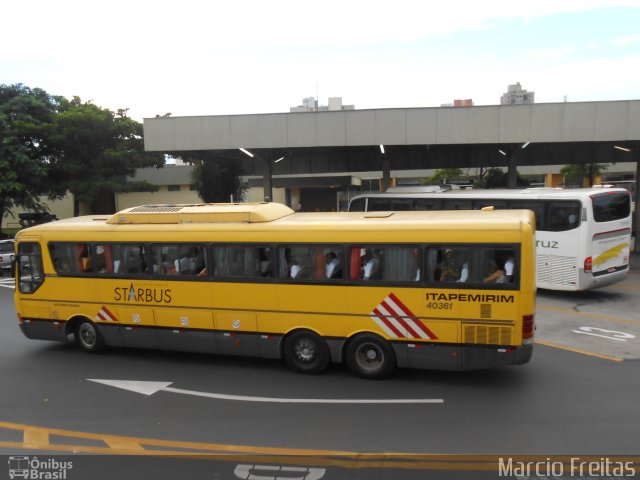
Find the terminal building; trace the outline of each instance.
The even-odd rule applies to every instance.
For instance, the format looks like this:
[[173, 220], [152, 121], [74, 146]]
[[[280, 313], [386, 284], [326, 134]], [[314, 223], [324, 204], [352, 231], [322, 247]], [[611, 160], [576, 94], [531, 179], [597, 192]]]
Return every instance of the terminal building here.
[[636, 177], [640, 146], [640, 100], [625, 101], [583, 102], [538, 104], [530, 103], [484, 106], [374, 109], [368, 110], [327, 110], [266, 114], [150, 118], [144, 120], [145, 149], [167, 153], [186, 151], [212, 151], [217, 158], [244, 164], [249, 188], [246, 200], [274, 200], [302, 210], [344, 210], [351, 196], [362, 191], [384, 190], [390, 185], [415, 184], [438, 169], [449, 168], [476, 169], [498, 167], [508, 172], [510, 185], [515, 187], [516, 173], [528, 178], [534, 186], [562, 186], [559, 170], [566, 165], [608, 165], [604, 181], [630, 184]]

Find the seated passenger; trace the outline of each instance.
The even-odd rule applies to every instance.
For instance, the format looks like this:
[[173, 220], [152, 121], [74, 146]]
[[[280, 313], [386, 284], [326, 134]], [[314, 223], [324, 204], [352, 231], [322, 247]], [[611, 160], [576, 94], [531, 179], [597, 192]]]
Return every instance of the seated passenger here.
[[342, 269], [340, 261], [337, 257], [336, 252], [330, 252], [325, 255], [326, 261], [325, 272], [326, 278], [342, 278]]
[[379, 278], [380, 274], [379, 270], [380, 268], [380, 261], [370, 250], [366, 250], [365, 254], [363, 258], [363, 279], [367, 280]]
[[491, 272], [488, 276], [483, 279], [484, 282], [504, 283], [506, 279], [504, 270], [501, 265], [497, 262], [493, 260], [491, 267]]

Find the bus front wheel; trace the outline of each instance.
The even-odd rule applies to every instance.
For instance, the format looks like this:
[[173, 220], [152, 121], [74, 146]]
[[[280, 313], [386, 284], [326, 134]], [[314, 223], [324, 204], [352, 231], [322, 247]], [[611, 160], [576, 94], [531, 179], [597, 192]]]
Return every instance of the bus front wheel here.
[[387, 377], [394, 371], [396, 361], [393, 349], [387, 341], [380, 337], [368, 334], [364, 334], [356, 337], [348, 343], [346, 351], [346, 361], [349, 368], [356, 375], [364, 378], [375, 379], [379, 379]]
[[330, 362], [330, 352], [324, 340], [318, 335], [310, 331], [297, 331], [289, 336], [285, 341], [284, 350], [284, 359], [291, 369], [300, 373], [317, 374], [322, 373], [328, 366]]
[[75, 332], [75, 339], [78, 346], [83, 350], [88, 352], [95, 353], [102, 351], [105, 347], [104, 341], [99, 331], [93, 323], [87, 320], [82, 320], [77, 326]]

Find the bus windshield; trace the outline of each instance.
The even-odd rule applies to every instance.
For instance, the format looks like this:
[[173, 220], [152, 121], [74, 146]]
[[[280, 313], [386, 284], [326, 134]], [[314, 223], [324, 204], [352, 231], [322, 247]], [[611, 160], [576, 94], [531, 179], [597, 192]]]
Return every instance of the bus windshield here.
[[593, 207], [594, 220], [597, 222], [606, 222], [625, 219], [630, 216], [631, 204], [629, 194], [622, 192], [609, 192], [591, 196]]

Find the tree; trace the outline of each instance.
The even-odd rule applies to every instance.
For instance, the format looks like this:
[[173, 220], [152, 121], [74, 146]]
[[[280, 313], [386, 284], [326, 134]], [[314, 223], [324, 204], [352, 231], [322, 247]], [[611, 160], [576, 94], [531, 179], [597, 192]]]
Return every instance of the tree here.
[[8, 210], [14, 207], [20, 207], [37, 211], [46, 211], [46, 206], [41, 202], [39, 197], [46, 195], [52, 198], [61, 198], [65, 192], [62, 186], [49, 180], [49, 168], [53, 154], [48, 141], [48, 127], [60, 108], [61, 97], [53, 97], [41, 89], [31, 89], [20, 84], [13, 85], [0, 85], [0, 219], [4, 217]]
[[186, 162], [194, 164], [194, 169], [192, 173], [192, 183], [202, 200], [207, 203], [222, 202], [230, 202], [231, 195], [235, 201], [240, 201], [243, 197], [247, 186], [241, 183], [240, 176], [244, 173], [241, 163], [234, 159], [218, 157], [215, 152], [207, 151], [189, 151], [172, 154]]
[[446, 168], [444, 169], [437, 169], [431, 177], [426, 177], [423, 181], [424, 184], [429, 185], [439, 185], [443, 184], [448, 183], [452, 180], [461, 177], [463, 174], [463, 170], [460, 168]]
[[74, 196], [74, 215], [78, 215], [80, 202], [88, 205], [92, 213], [113, 213], [115, 209], [115, 193], [135, 191], [155, 191], [157, 187], [146, 182], [133, 182], [127, 179], [138, 168], [153, 166], [161, 168], [164, 164], [164, 156], [159, 153], [148, 153], [144, 151], [141, 124], [127, 116], [127, 110], [112, 111], [97, 106], [89, 102], [83, 103], [77, 96], [70, 101], [63, 102], [61, 112], [55, 116], [51, 125], [49, 140], [56, 153], [55, 162], [51, 167], [51, 176], [65, 186]]
[[608, 167], [608, 164], [603, 164], [591, 163], [586, 165], [584, 164], [574, 164], [576, 163], [566, 165], [560, 169], [560, 173], [564, 178], [564, 185], [570, 187], [582, 187], [586, 178], [588, 178], [590, 185], [593, 185], [595, 178], [601, 176]]
[[[481, 176], [474, 181], [474, 188], [490, 189], [495, 188], [508, 188], [508, 173], [497, 167], [490, 168]], [[518, 174], [517, 177], [516, 186], [525, 187], [529, 186], [529, 182]]]

